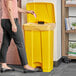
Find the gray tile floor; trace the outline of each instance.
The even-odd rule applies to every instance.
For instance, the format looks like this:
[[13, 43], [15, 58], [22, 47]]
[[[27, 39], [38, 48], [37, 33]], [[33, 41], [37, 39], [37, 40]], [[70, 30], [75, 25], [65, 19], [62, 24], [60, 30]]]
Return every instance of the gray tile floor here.
[[[54, 67], [53, 71], [49, 73], [45, 73], [41, 72], [37, 73], [23, 73], [23, 72], [22, 68], [18, 67], [16, 67], [16, 70], [18, 71], [12, 72], [0, 73], [0, 76], [76, 76], [76, 63], [68, 63], [70, 64], [60, 63], [62, 64], [58, 67]], [[15, 67], [15, 66], [14, 65], [14, 67]]]

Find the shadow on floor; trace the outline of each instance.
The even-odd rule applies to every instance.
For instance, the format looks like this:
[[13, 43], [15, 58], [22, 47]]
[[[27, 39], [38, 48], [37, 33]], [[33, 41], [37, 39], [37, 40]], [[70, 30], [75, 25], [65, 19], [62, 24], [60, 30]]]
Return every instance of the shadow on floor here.
[[36, 73], [23, 73], [23, 67], [19, 66], [12, 66], [10, 65], [8, 66], [13, 67], [17, 70], [14, 72], [10, 72], [0, 73], [0, 76], [76, 76], [76, 63], [68, 63], [70, 64], [60, 63], [62, 64], [58, 67], [54, 67], [53, 71], [49, 73], [38, 72]]

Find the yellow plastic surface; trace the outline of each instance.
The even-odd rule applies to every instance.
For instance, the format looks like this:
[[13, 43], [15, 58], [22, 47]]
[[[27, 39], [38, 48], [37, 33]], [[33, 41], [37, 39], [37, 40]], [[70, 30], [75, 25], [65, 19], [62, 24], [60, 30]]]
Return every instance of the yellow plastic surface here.
[[38, 21], [42, 21], [46, 23], [55, 23], [55, 18], [54, 9], [54, 5], [51, 3], [47, 3], [44, 2], [40, 3], [27, 3], [26, 8], [28, 10], [32, 10], [36, 13], [37, 17], [36, 19], [33, 15], [29, 14], [27, 14], [27, 22], [33, 23], [37, 23]]
[[50, 23], [42, 24], [32, 23], [28, 23], [23, 25], [23, 29], [26, 30], [31, 31], [29, 30], [37, 31], [35, 30], [41, 31], [45, 31], [54, 30], [55, 26], [55, 23]]
[[[48, 24], [47, 25], [48, 28], [52, 28], [53, 27], [48, 27], [49, 25], [48, 23], [55, 23], [54, 7], [52, 3], [28, 3], [27, 6], [27, 10], [33, 10], [35, 11], [37, 15], [37, 19], [35, 19], [33, 15], [29, 14], [27, 16], [27, 24], [25, 24], [23, 25], [24, 35], [25, 45], [27, 56], [28, 64], [33, 67], [38, 67], [40, 66], [42, 68], [43, 72], [49, 72], [53, 70], [53, 49], [54, 33], [54, 29], [50, 30], [46, 30], [47, 28], [44, 30], [43, 29], [45, 26], [45, 24], [37, 24], [38, 21], [43, 21]], [[35, 28], [35, 30], [33, 29], [31, 31], [30, 27], [31, 29], [32, 27], [33, 26], [34, 29]], [[32, 22], [32, 25], [30, 23]], [[28, 29], [29, 27], [29, 30], [26, 29]]]
[[54, 37], [53, 39], [54, 33], [53, 35], [54, 31], [53, 30], [51, 31], [24, 31], [25, 44], [27, 56], [28, 64], [33, 67], [37, 67], [40, 66], [43, 70], [43, 72], [50, 72], [53, 68], [53, 41]]

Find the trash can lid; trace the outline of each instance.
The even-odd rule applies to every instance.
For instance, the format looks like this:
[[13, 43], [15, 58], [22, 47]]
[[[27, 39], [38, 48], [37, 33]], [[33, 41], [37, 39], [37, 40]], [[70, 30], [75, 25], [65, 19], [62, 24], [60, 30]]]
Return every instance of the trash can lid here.
[[41, 31], [45, 31], [54, 30], [54, 29], [56, 25], [55, 23], [47, 23], [43, 24], [33, 23], [25, 23], [27, 24], [23, 24], [23, 30], [26, 30], [31, 31], [32, 30], [37, 31], [37, 30]]
[[55, 11], [54, 4], [53, 3], [43, 2], [30, 2], [32, 3], [27, 3], [26, 6], [26, 10], [32, 10], [36, 13], [37, 17], [36, 18], [31, 14], [27, 14], [27, 22], [30, 23], [34, 23], [40, 21], [46, 22], [49, 23], [55, 23]]

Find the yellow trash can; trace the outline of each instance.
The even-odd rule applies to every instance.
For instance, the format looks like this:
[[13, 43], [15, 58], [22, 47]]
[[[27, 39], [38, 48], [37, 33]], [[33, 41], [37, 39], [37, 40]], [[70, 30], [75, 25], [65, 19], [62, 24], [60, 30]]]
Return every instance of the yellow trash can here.
[[[25, 24], [23, 25], [24, 35], [25, 45], [27, 56], [28, 64], [33, 67], [41, 67], [44, 73], [45, 72], [50, 72], [53, 68], [53, 48], [54, 34], [55, 22], [54, 7], [52, 3], [28, 3], [26, 8], [28, 9], [26, 10], [33, 10], [38, 14], [36, 19], [32, 16], [34, 15], [28, 14], [27, 17], [27, 24]], [[45, 23], [43, 24], [38, 24], [38, 21], [42, 21]], [[48, 11], [48, 14], [45, 13]], [[45, 12], [40, 12], [43, 11]], [[45, 18], [44, 16], [45, 14]]]

